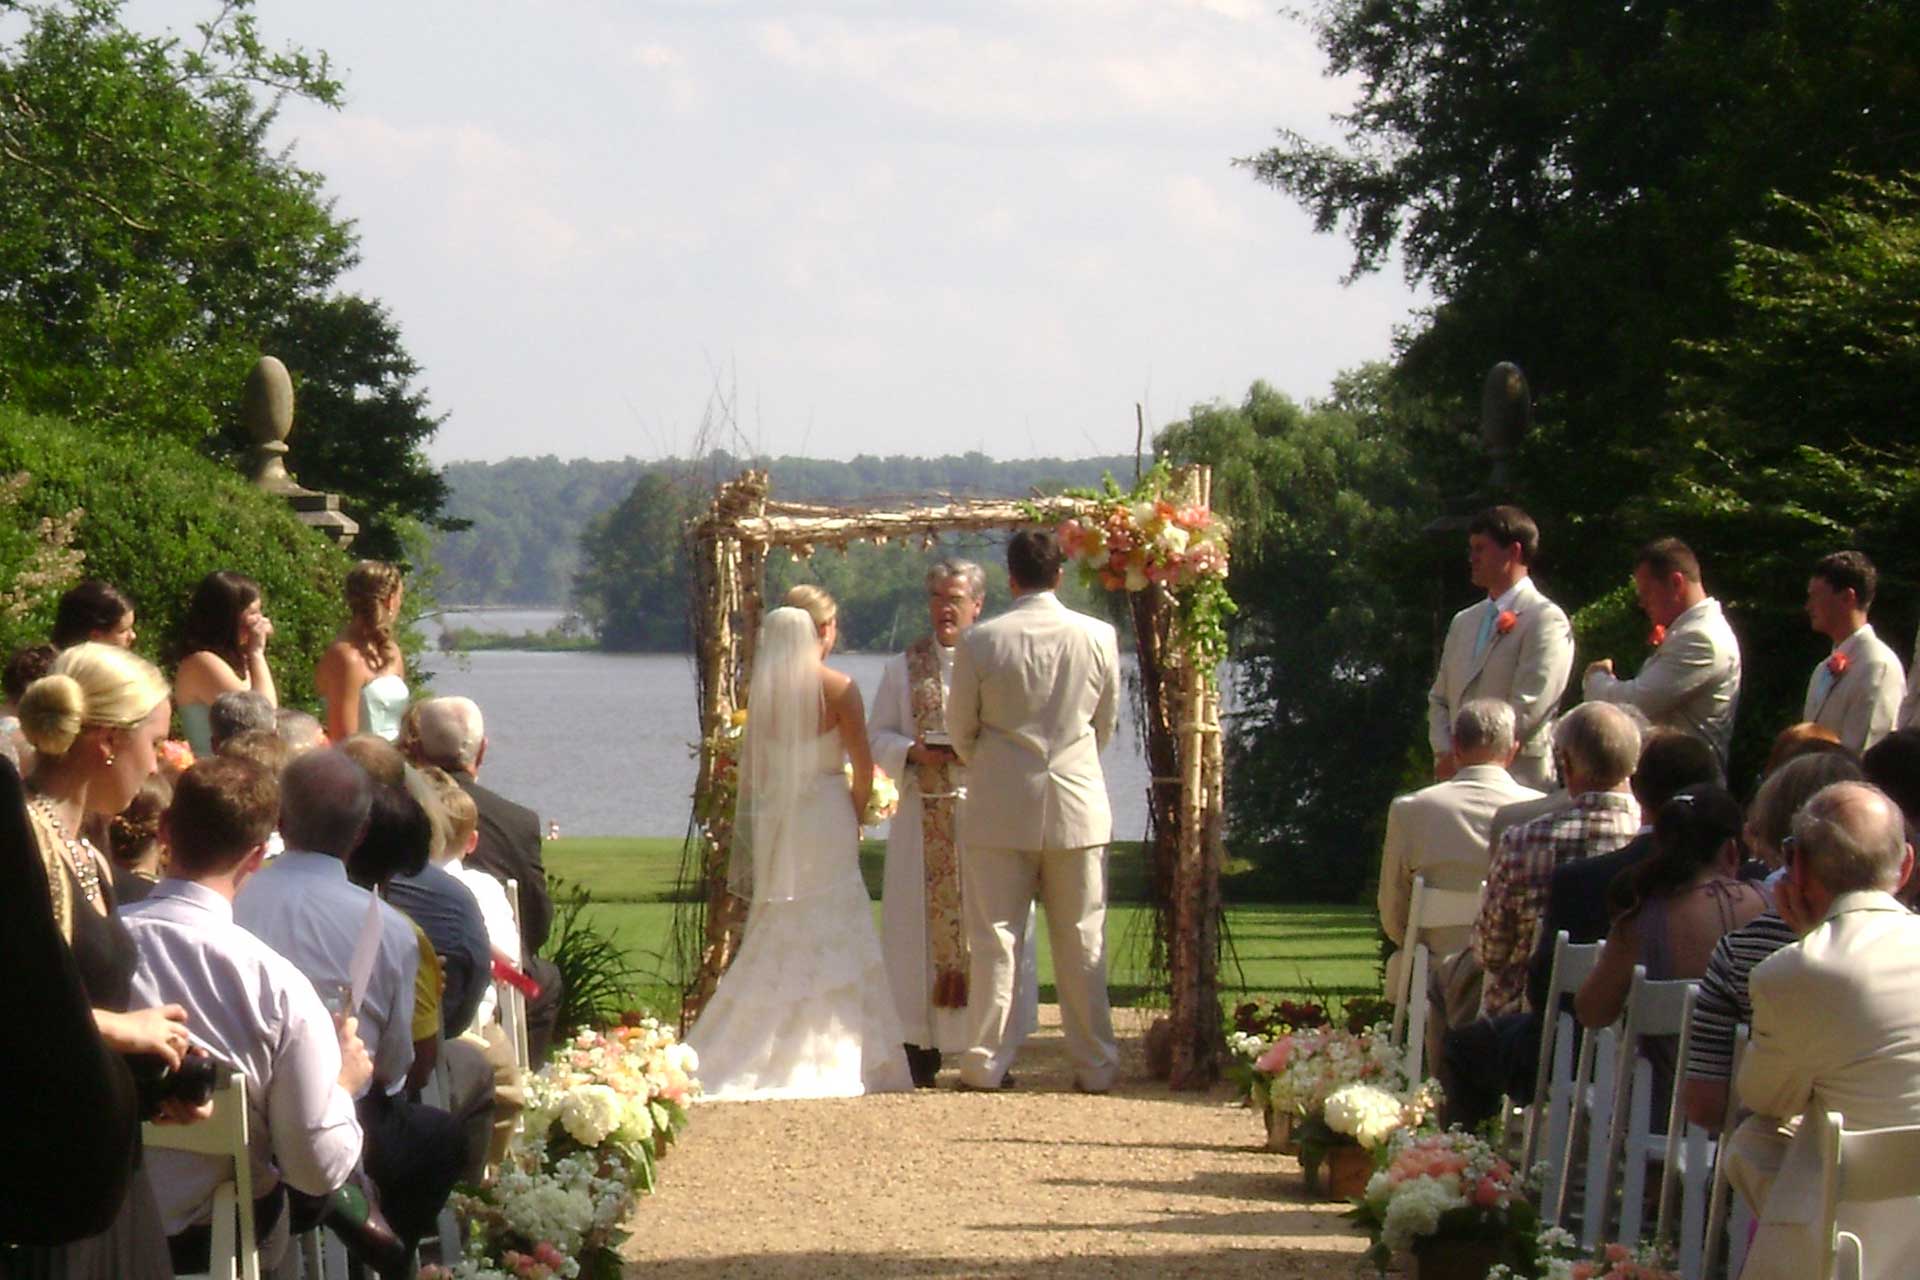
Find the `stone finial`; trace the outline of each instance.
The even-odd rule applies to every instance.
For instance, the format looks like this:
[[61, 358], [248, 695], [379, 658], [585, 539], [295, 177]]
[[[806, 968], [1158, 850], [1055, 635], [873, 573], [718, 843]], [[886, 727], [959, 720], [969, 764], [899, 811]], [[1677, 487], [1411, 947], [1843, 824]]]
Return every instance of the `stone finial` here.
[[1514, 363], [1502, 361], [1494, 365], [1486, 377], [1482, 393], [1480, 431], [1483, 447], [1493, 465], [1487, 486], [1496, 496], [1508, 487], [1508, 462], [1528, 430], [1531, 422], [1531, 392], [1524, 373]]
[[290, 375], [282, 362], [273, 356], [262, 356], [249, 372], [242, 395], [242, 419], [255, 444], [254, 480], [259, 486], [270, 491], [281, 492], [297, 487], [285, 467], [284, 458], [288, 450], [286, 440], [293, 426], [294, 398]]

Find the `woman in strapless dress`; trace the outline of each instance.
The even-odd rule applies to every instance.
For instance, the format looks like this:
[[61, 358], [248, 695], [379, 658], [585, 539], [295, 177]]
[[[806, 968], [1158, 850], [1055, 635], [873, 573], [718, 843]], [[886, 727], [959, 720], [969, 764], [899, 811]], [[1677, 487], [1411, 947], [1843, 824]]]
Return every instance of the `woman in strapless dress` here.
[[398, 568], [386, 562], [367, 560], [357, 563], [346, 577], [345, 594], [350, 616], [348, 623], [321, 657], [316, 670], [316, 686], [325, 704], [324, 722], [330, 739], [337, 743], [358, 733], [370, 733], [394, 742], [409, 701], [404, 658], [394, 632], [403, 597], [403, 580]]
[[217, 696], [235, 690], [253, 690], [278, 707], [277, 690], [265, 656], [266, 646], [275, 629], [263, 613], [260, 589], [252, 579], [233, 571], [215, 571], [201, 580], [192, 596], [180, 635], [174, 693], [184, 734], [197, 757], [212, 754], [209, 708]]

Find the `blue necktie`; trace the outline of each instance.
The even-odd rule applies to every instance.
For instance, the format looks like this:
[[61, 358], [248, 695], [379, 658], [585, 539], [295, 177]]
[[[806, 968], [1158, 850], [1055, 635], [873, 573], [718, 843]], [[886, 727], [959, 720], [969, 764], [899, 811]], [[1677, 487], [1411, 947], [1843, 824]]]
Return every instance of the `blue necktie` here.
[[1473, 654], [1476, 660], [1485, 653], [1492, 640], [1498, 612], [1493, 606], [1493, 602], [1489, 602], [1489, 606], [1484, 614], [1477, 638]]

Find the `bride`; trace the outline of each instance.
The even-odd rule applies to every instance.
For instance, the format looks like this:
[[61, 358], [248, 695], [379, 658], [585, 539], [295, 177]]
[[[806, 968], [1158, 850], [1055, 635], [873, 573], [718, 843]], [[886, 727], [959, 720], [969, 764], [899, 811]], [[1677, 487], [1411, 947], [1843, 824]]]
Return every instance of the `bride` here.
[[[809, 608], [781, 607], [766, 615], [755, 650], [731, 861], [730, 888], [751, 904], [741, 949], [687, 1038], [698, 1055], [703, 1097], [713, 1100], [844, 1097], [912, 1088], [868, 895], [858, 869], [858, 817], [868, 800], [873, 770], [859, 688], [850, 677], [824, 665], [837, 634], [834, 603], [816, 588], [801, 596]], [[846, 758], [852, 761], [852, 787], [842, 771]]]

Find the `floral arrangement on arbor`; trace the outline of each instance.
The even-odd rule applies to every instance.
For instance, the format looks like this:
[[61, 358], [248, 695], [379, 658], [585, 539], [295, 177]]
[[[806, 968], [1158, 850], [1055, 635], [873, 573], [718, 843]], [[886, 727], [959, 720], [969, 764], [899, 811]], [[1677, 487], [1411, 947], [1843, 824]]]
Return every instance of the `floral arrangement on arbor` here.
[[687, 1123], [686, 1105], [699, 1094], [696, 1053], [654, 1018], [640, 1018], [605, 1032], [582, 1030], [558, 1049], [550, 1062], [525, 1080], [524, 1126], [492, 1184], [456, 1193], [451, 1204], [467, 1227], [467, 1255], [452, 1266], [422, 1269], [422, 1280], [616, 1280], [622, 1267], [616, 1250], [625, 1237], [621, 1228], [639, 1196], [656, 1186], [657, 1162]]
[[1106, 589], [1139, 592], [1160, 584], [1172, 594], [1184, 634], [1199, 664], [1208, 671], [1225, 656], [1225, 622], [1236, 610], [1225, 586], [1229, 571], [1229, 525], [1226, 519], [1202, 504], [1178, 505], [1165, 496], [1173, 478], [1170, 466], [1159, 463], [1128, 493], [1122, 493], [1109, 478], [1105, 493], [1083, 495], [1096, 504], [1093, 510], [1060, 522], [1055, 530], [1068, 560], [1079, 568], [1086, 582]]
[[695, 744], [691, 750], [697, 760], [704, 754], [711, 758], [710, 785], [704, 793], [695, 793], [695, 818], [710, 839], [716, 839], [717, 823], [730, 831], [739, 785], [738, 768], [748, 717], [748, 710], [743, 707], [734, 711], [727, 722], [717, 727], [703, 742]]
[[1514, 1169], [1483, 1139], [1458, 1129], [1438, 1133], [1417, 1134], [1407, 1129], [1388, 1139], [1383, 1166], [1371, 1177], [1349, 1218], [1368, 1229], [1373, 1241], [1368, 1255], [1383, 1274], [1393, 1254], [1407, 1249], [1423, 1255], [1441, 1244], [1480, 1250], [1491, 1269], [1495, 1264], [1520, 1265], [1533, 1253], [1539, 1217]]

